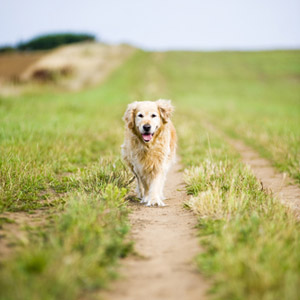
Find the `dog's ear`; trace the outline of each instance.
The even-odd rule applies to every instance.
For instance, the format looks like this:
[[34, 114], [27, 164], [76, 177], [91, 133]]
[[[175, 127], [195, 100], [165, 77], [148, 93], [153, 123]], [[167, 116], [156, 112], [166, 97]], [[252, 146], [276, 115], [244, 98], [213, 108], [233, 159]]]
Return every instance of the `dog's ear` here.
[[125, 113], [123, 117], [123, 119], [126, 123], [129, 129], [132, 129], [134, 127], [134, 123], [135, 113], [137, 105], [137, 102], [132, 102], [134, 103], [129, 104]]
[[160, 99], [156, 101], [156, 103], [160, 112], [162, 119], [164, 123], [167, 123], [172, 114], [172, 113], [174, 110], [174, 108], [172, 104], [171, 105], [171, 100], [166, 100]]

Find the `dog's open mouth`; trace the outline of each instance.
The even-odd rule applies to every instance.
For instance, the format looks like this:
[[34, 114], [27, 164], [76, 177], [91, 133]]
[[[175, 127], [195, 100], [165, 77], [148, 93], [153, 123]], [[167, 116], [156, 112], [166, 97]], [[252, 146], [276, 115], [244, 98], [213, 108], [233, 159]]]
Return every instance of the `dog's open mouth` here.
[[153, 134], [147, 133], [146, 133], [142, 134], [142, 135], [144, 142], [150, 142], [151, 138], [152, 140]]

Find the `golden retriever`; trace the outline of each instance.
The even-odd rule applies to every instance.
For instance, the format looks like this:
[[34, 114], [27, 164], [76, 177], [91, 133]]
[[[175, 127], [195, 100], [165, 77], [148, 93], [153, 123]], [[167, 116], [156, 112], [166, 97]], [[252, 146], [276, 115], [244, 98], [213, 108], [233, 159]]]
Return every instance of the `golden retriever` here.
[[123, 118], [126, 124], [124, 144], [122, 146], [122, 158], [126, 161], [137, 180], [137, 196], [141, 199], [141, 203], [146, 203], [147, 206], [156, 205], [161, 206], [165, 206], [164, 202], [163, 189], [167, 173], [171, 165], [175, 162], [176, 156], [176, 143], [177, 139], [175, 129], [170, 119], [172, 113], [174, 109], [170, 100], [160, 100], [154, 101], [140, 101], [129, 104]]

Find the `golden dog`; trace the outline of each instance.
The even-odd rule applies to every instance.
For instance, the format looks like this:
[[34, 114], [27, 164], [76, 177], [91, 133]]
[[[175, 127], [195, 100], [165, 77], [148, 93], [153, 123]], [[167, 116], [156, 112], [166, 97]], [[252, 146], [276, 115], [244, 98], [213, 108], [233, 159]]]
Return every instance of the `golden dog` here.
[[164, 206], [163, 188], [167, 173], [171, 165], [175, 162], [176, 154], [176, 132], [170, 118], [174, 108], [173, 107], [170, 100], [163, 100], [161, 99], [154, 102], [150, 101], [133, 102], [129, 104], [123, 118], [126, 124], [124, 144], [122, 146], [122, 157], [127, 163], [137, 179], [137, 196], [141, 199], [141, 203], [146, 203], [147, 206], [155, 205]]

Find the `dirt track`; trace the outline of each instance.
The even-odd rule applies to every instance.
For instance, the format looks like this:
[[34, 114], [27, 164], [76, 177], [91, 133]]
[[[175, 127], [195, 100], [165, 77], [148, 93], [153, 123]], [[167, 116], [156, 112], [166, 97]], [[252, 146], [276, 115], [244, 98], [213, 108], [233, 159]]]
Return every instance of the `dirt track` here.
[[138, 300], [183, 299], [193, 300], [205, 299], [204, 295], [207, 287], [207, 283], [199, 274], [193, 259], [200, 251], [199, 242], [195, 226], [197, 222], [196, 217], [190, 212], [183, 208], [183, 203], [187, 198], [184, 187], [179, 163], [170, 171], [165, 188], [165, 194], [168, 199], [164, 202], [168, 205], [162, 208], [154, 207], [150, 208], [139, 204], [132, 204], [133, 211], [130, 217], [132, 225], [132, 238], [136, 241], [135, 248], [138, 254], [125, 259], [121, 272], [123, 278], [112, 284], [111, 290], [105, 293], [103, 298], [109, 300]]
[[256, 177], [261, 183], [263, 188], [271, 191], [276, 198], [294, 212], [296, 216], [300, 219], [300, 188], [286, 173], [281, 173], [274, 168], [269, 160], [261, 157], [257, 152], [240, 140], [231, 138], [225, 134], [209, 122], [205, 121], [203, 124], [208, 130], [213, 132], [219, 135], [239, 153], [243, 162], [244, 163], [249, 166], [253, 173]]
[[279, 172], [273, 167], [269, 161], [265, 159], [260, 157], [253, 149], [247, 146], [241, 141], [232, 139], [227, 137], [226, 139], [240, 154], [244, 163], [250, 167], [254, 174], [261, 183], [263, 187], [272, 191], [275, 197], [282, 203], [287, 206], [300, 218], [300, 188], [285, 174]]

